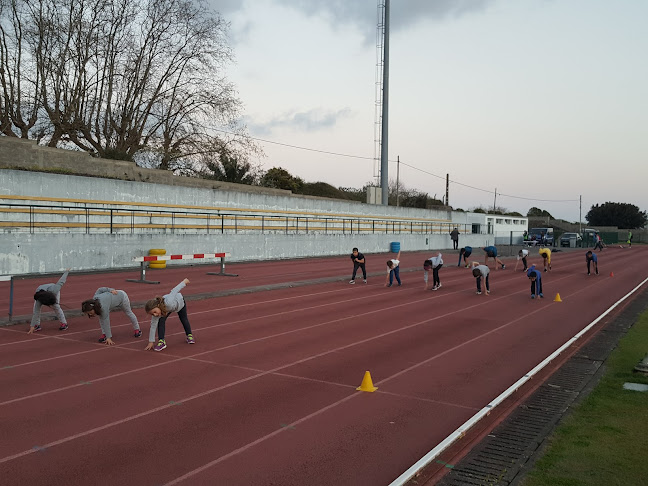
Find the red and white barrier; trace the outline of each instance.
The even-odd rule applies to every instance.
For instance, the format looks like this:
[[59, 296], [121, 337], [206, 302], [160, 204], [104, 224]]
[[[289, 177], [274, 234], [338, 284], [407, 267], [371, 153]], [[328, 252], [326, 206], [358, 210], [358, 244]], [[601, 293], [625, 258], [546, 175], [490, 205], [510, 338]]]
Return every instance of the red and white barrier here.
[[225, 258], [232, 255], [229, 253], [198, 253], [194, 254], [156, 255], [137, 257], [133, 258], [133, 262], [140, 262], [140, 279], [127, 279], [127, 281], [139, 283], [159, 284], [159, 281], [150, 281], [146, 280], [146, 266], [147, 262], [159, 261], [182, 260], [194, 260], [205, 259], [220, 258], [220, 272], [207, 272], [208, 275], [229, 276], [237, 276], [239, 275], [225, 273]]
[[230, 257], [232, 255], [229, 253], [199, 253], [201, 254], [173, 255], [155, 255], [149, 256], [137, 257], [132, 260], [135, 262], [168, 261], [171, 260], [193, 260], [197, 259], [220, 258]]

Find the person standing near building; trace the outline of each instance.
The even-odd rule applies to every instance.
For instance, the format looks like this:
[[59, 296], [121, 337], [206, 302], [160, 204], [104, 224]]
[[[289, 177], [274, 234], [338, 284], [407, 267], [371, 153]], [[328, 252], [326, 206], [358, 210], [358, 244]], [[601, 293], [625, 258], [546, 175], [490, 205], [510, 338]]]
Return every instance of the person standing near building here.
[[453, 249], [458, 249], [458, 244], [459, 232], [456, 226], [450, 234], [451, 238], [453, 242]]
[[366, 285], [367, 281], [367, 278], [365, 262], [365, 256], [357, 250], [359, 248], [353, 248], [351, 256], [354, 266], [351, 280], [350, 280], [349, 284], [355, 284], [355, 279], [358, 268], [362, 269], [363, 276], [363, 280]]
[[629, 231], [628, 234], [627, 243], [631, 249], [632, 243], [633, 234], [632, 231]]

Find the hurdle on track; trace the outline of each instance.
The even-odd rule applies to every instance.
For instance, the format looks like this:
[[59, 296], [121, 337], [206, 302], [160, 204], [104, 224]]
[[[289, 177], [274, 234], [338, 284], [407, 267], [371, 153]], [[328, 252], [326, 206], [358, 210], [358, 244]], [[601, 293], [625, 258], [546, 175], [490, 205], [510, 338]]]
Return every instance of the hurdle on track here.
[[152, 281], [146, 280], [146, 266], [148, 262], [157, 261], [184, 260], [194, 260], [205, 259], [220, 258], [220, 272], [207, 272], [207, 275], [228, 276], [235, 277], [239, 275], [225, 272], [225, 258], [232, 255], [229, 253], [200, 253], [202, 254], [174, 255], [153, 255], [133, 258], [133, 262], [140, 262], [140, 279], [126, 279], [130, 282], [154, 284], [159, 284], [159, 281]]

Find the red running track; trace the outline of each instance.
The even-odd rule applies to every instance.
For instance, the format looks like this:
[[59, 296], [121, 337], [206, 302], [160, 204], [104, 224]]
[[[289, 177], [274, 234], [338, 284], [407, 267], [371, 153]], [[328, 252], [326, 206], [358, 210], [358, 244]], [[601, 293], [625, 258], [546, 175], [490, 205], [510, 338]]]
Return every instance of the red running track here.
[[[441, 270], [442, 290], [424, 292], [421, 273], [405, 273], [402, 287], [384, 288], [377, 277], [368, 285], [331, 283], [188, 302], [188, 312], [198, 344], [188, 346], [176, 316], [169, 319], [166, 351], [144, 352], [145, 339], [133, 339], [126, 316], [115, 312], [111, 318], [117, 347], [98, 345], [96, 323], [86, 318], [70, 318], [70, 330], [62, 334], [47, 324], [40, 334], [26, 335], [27, 324], [0, 328], [0, 475], [5, 485], [116, 485], [386, 485], [529, 370], [647, 277], [644, 267], [634, 264], [648, 253], [648, 248], [608, 249], [600, 254], [601, 276], [586, 276], [583, 251], [554, 254], [553, 271], [544, 275], [545, 299], [530, 300], [528, 279], [510, 268], [491, 272], [491, 295], [475, 295], [475, 282], [468, 270], [454, 266], [454, 258]], [[374, 393], [356, 392], [365, 371], [370, 370], [378, 390]], [[563, 303], [551, 301], [558, 291]]]
[[[184, 295], [191, 295], [269, 286], [280, 283], [300, 282], [321, 279], [350, 278], [353, 266], [349, 257], [325, 257], [319, 258], [226, 264], [226, 272], [240, 275], [237, 278], [209, 275], [206, 272], [218, 272], [220, 268], [218, 259], [212, 264], [200, 264], [189, 266], [170, 265], [164, 270], [147, 269], [146, 279], [160, 281], [159, 285], [129, 282], [125, 279], [139, 279], [139, 267], [129, 271], [108, 272], [87, 274], [71, 273], [61, 292], [61, 304], [64, 311], [69, 309], [80, 310], [81, 302], [92, 297], [97, 288], [108, 286], [126, 291], [132, 303], [142, 302], [167, 292], [185, 278], [191, 279], [191, 285], [184, 290]], [[31, 316], [34, 301], [33, 296], [37, 287], [42, 284], [57, 281], [61, 274], [14, 280], [14, 299], [12, 313], [15, 318]], [[366, 269], [371, 274], [386, 272], [386, 260], [396, 257], [392, 252], [379, 254], [366, 254]], [[430, 252], [411, 252], [402, 254], [401, 266], [404, 270], [422, 267], [423, 261], [430, 256]], [[0, 316], [7, 316], [9, 311], [9, 301], [2, 298], [0, 302]], [[2, 281], [0, 285], [0, 295], [9, 297], [9, 282]], [[48, 307], [43, 307], [43, 316], [54, 318], [54, 312], [47, 312]], [[448, 257], [453, 261], [457, 261], [458, 257], [456, 252]], [[359, 269], [358, 279], [362, 284], [362, 273]], [[380, 274], [378, 280], [383, 281], [384, 275]]]

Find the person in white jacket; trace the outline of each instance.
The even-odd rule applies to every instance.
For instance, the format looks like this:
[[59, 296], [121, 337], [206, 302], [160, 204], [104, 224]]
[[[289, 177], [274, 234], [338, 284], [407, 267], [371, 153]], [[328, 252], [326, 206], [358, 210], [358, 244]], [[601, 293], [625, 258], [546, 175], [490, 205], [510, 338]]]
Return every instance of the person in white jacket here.
[[429, 289], [428, 288], [428, 273], [430, 269], [432, 269], [433, 275], [433, 285], [432, 290], [436, 291], [441, 288], [441, 284], [439, 276], [439, 271], [443, 265], [442, 253], [438, 253], [436, 257], [432, 257], [424, 261], [424, 272], [425, 290]]
[[[187, 314], [187, 308], [184, 298], [180, 292], [190, 281], [185, 278], [182, 282], [172, 289], [170, 293], [161, 297], [159, 296], [146, 302], [145, 307], [146, 313], [152, 316], [149, 337], [149, 342], [145, 349], [146, 350], [154, 349], [156, 351], [161, 351], [167, 347], [165, 337], [165, 325], [167, 317], [173, 312], [177, 312], [186, 334], [186, 342], [190, 344], [195, 344]], [[156, 329], [158, 336], [158, 342], [155, 346]]]

